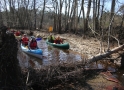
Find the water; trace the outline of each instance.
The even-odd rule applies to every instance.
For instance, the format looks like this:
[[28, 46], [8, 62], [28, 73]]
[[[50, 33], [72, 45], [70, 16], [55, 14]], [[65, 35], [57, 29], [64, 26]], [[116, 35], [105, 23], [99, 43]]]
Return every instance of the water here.
[[124, 87], [124, 69], [120, 69], [118, 70], [117, 71], [117, 72], [113, 74], [122, 84]]
[[[19, 48], [18, 53], [18, 57], [20, 65], [22, 68], [26, 68], [30, 67], [37, 68], [42, 68], [43, 66], [50, 65], [58, 64], [63, 63], [71, 63], [71, 62], [73, 63], [77, 61], [81, 61], [82, 60], [82, 56], [76, 52], [74, 52], [70, 50], [64, 50], [52, 47], [52, 46], [47, 45], [45, 41], [43, 40], [39, 41], [38, 42], [38, 47], [42, 49], [43, 51], [43, 58], [41, 59], [35, 58], [37, 57], [30, 56], [26, 54]], [[114, 75], [121, 83], [122, 81], [123, 86], [124, 84], [124, 70], [121, 70], [117, 69], [117, 67], [112, 64], [108, 64], [106, 60], [106, 62], [98, 61], [96, 64], [95, 62], [86, 67], [94, 68], [103, 69], [103, 68], [109, 70], [113, 72], [115, 72]], [[83, 58], [85, 58], [84, 56], [86, 55], [83, 55]]]
[[36, 42], [38, 43], [38, 47], [42, 49], [43, 51], [43, 58], [41, 59], [35, 58], [37, 57], [30, 56], [26, 54], [19, 48], [18, 53], [18, 57], [20, 65], [22, 68], [32, 67], [35, 68], [41, 68], [41, 66], [54, 64], [61, 63], [73, 62], [77, 61], [81, 61], [81, 56], [72, 52], [69, 50], [64, 50], [52, 47], [52, 46], [47, 45], [45, 41], [43, 40]]

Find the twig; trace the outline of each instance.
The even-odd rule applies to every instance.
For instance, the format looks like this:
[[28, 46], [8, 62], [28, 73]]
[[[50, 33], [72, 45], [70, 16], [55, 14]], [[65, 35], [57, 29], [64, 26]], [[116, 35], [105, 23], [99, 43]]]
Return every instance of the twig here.
[[27, 85], [29, 77], [29, 72], [28, 72], [26, 81], [26, 85]]
[[117, 40], [118, 44], [118, 46], [120, 46], [119, 41], [117, 38], [111, 35], [110, 36], [116, 40]]

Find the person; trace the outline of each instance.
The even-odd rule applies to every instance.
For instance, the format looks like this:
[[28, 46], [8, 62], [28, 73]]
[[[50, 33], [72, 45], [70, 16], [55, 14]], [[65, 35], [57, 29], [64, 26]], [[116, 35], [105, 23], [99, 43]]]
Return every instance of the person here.
[[11, 31], [14, 35], [15, 31], [15, 30], [11, 30]]
[[48, 37], [48, 42], [54, 43], [55, 38], [54, 37], [52, 34]]
[[62, 44], [63, 42], [63, 40], [58, 36], [54, 41], [55, 44]]
[[28, 42], [29, 40], [26, 34], [24, 34], [21, 40], [20, 40], [23, 45], [26, 46], [28, 45]]
[[40, 34], [37, 34], [36, 36], [37, 38], [41, 38]]
[[16, 31], [15, 34], [16, 36], [20, 36], [21, 35], [20, 31]]
[[34, 36], [31, 36], [31, 39], [28, 45], [30, 49], [37, 49], [38, 48], [37, 43], [37, 42]]
[[30, 36], [34, 35], [33, 34], [33, 31], [30, 30], [29, 35]]
[[11, 32], [9, 27], [6, 31], [6, 34], [10, 34]]

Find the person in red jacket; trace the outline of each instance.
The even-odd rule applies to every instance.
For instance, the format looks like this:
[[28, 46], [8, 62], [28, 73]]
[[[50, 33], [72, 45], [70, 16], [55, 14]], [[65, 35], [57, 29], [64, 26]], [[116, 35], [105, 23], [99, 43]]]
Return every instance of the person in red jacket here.
[[20, 31], [16, 31], [15, 34], [16, 36], [20, 36], [21, 32], [20, 34]]
[[21, 43], [25, 46], [29, 45], [28, 44], [29, 39], [28, 38], [26, 34], [24, 34], [21, 40]]
[[28, 47], [29, 45], [30, 49], [37, 49], [38, 47], [37, 46], [37, 42], [35, 38], [35, 37], [32, 36], [31, 39], [32, 37], [31, 42], [30, 40]]
[[54, 41], [55, 44], [62, 44], [63, 42], [63, 40], [58, 36]]
[[15, 31], [15, 30], [11, 30], [11, 31], [14, 35]]

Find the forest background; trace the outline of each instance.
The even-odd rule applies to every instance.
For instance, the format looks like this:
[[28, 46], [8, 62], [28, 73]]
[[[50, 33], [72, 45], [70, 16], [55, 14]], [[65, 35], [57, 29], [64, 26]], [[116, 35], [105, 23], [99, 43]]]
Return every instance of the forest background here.
[[53, 32], [60, 33], [58, 34], [65, 33], [73, 33], [84, 37], [88, 36], [97, 38], [101, 42], [101, 46], [102, 48], [102, 43], [105, 39], [108, 43], [108, 50], [110, 46], [109, 43], [110, 41], [114, 41], [116, 40], [120, 45], [123, 40], [124, 33], [123, 29], [124, 13], [124, 5], [121, 0], [72, 0], [3, 0], [1, 1], [0, 2], [0, 25], [5, 25], [11, 28], [16, 29], [23, 29], [34, 30], [38, 29], [42, 31], [43, 29], [46, 30], [51, 26], [53, 27]]

